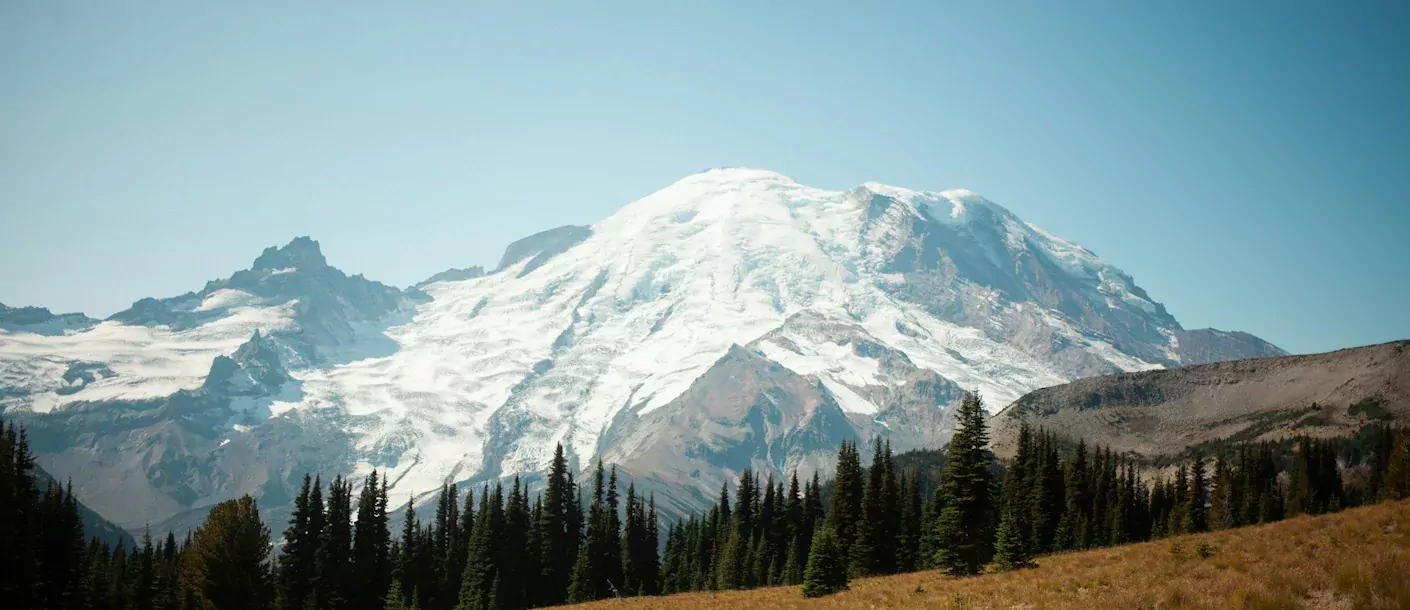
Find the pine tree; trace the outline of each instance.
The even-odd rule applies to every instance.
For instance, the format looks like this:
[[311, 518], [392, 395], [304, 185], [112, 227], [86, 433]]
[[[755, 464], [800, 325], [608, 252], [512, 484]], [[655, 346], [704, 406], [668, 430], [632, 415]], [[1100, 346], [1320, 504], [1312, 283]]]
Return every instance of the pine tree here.
[[1208, 491], [1205, 473], [1206, 462], [1200, 452], [1195, 452], [1190, 466], [1189, 487], [1185, 496], [1185, 505], [1182, 516], [1181, 530], [1186, 533], [1204, 532], [1208, 529], [1207, 497]]
[[351, 487], [342, 476], [338, 475], [330, 482], [326, 511], [322, 520], [323, 526], [316, 555], [313, 584], [310, 592], [311, 600], [304, 606], [309, 610], [340, 610], [346, 606], [346, 596], [350, 589], [350, 566], [352, 537], [351, 514]]
[[872, 467], [867, 470], [865, 486], [860, 504], [860, 514], [855, 526], [855, 535], [850, 548], [849, 573], [853, 575], [868, 575], [881, 573], [881, 556], [885, 553], [884, 540], [886, 533], [884, 522], [886, 518], [885, 509], [884, 472], [882, 446], [879, 440], [875, 445], [873, 454]]
[[935, 520], [936, 539], [939, 544], [935, 559], [937, 566], [954, 575], [976, 574], [993, 556], [993, 545], [991, 515], [994, 503], [991, 497], [993, 485], [989, 470], [991, 459], [986, 449], [988, 442], [982, 400], [975, 394], [967, 392], [959, 409], [957, 428], [951, 440], [940, 491], [945, 499], [945, 505]]
[[1235, 512], [1232, 508], [1234, 504], [1233, 475], [1224, 454], [1220, 453], [1215, 459], [1209, 511], [1209, 529], [1214, 530], [1235, 527]]
[[846, 557], [831, 528], [823, 527], [815, 536], [809, 555], [801, 592], [804, 597], [819, 597], [847, 589], [849, 581]]
[[843, 441], [839, 449], [832, 501], [825, 519], [825, 527], [831, 529], [838, 545], [846, 551], [850, 550], [856, 538], [856, 528], [861, 516], [865, 482], [856, 445], [849, 441]]
[[461, 579], [461, 588], [458, 599], [457, 610], [489, 610], [497, 608], [499, 593], [494, 586], [498, 579], [501, 565], [501, 553], [504, 543], [504, 511], [502, 487], [497, 483], [494, 489], [481, 494], [480, 507], [469, 548], [465, 569]]
[[[1027, 465], [1025, 469], [1026, 480], [1019, 491], [1020, 496], [1025, 490], [1028, 496], [1027, 525], [1030, 529], [1028, 547], [1033, 552], [1042, 552], [1054, 549], [1065, 508], [1069, 491], [1063, 466], [1059, 458], [1056, 439], [1053, 435], [1040, 430], [1037, 434], [1030, 437], [1031, 448]], [[1075, 467], [1074, 477], [1085, 482], [1085, 452], [1082, 463]], [[1080, 504], [1086, 501], [1085, 490], [1078, 489], [1074, 501]]]
[[539, 563], [541, 587], [537, 587], [536, 602], [543, 605], [552, 605], [565, 601], [572, 569], [577, 556], [579, 531], [572, 531], [570, 527], [570, 511], [576, 510], [574, 499], [578, 495], [570, 481], [562, 445], [558, 443], [547, 477], [547, 485], [543, 499], [543, 507], [536, 526], [540, 533]]
[[499, 588], [495, 597], [504, 608], [523, 608], [531, 605], [529, 586], [532, 582], [525, 576], [538, 573], [537, 554], [529, 552], [531, 536], [531, 516], [526, 487], [516, 475], [504, 510], [502, 543], [497, 574]]
[[574, 567], [572, 580], [568, 594], [569, 601], [575, 603], [605, 598], [613, 595], [613, 590], [620, 579], [613, 581], [614, 572], [620, 571], [620, 560], [616, 511], [611, 505], [616, 500], [614, 467], [611, 487], [604, 489], [604, 467], [600, 459], [594, 474], [594, 486], [593, 499], [588, 512], [586, 536]]
[[352, 591], [349, 598], [354, 608], [361, 610], [376, 610], [381, 604], [391, 585], [390, 533], [388, 523], [386, 486], [375, 469], [365, 480], [359, 495], [356, 526], [352, 545], [351, 576]]
[[918, 472], [902, 478], [901, 487], [904, 491], [900, 519], [900, 525], [897, 544], [897, 570], [902, 573], [917, 570], [920, 564], [920, 542], [922, 534], [923, 510]]
[[402, 583], [403, 590], [412, 589], [413, 597], [419, 594], [418, 578], [419, 574], [416, 563], [416, 559], [421, 553], [419, 549], [419, 525], [413, 503], [409, 498], [404, 511], [403, 528], [397, 547], [399, 552], [394, 555], [394, 566], [392, 578]]
[[389, 589], [382, 601], [382, 607], [386, 610], [406, 610], [405, 598], [402, 589], [400, 581], [392, 581]]
[[994, 561], [1000, 570], [1015, 570], [1033, 566], [1030, 553], [1026, 547], [1028, 542], [1023, 532], [1023, 526], [1021, 522], [1021, 507], [1015, 503], [1008, 506], [1005, 510], [999, 526], [996, 541]]
[[608, 484], [606, 491], [606, 515], [602, 561], [600, 564], [604, 570], [603, 579], [606, 589], [600, 592], [600, 597], [621, 596], [622, 570], [622, 559], [620, 543], [621, 522], [620, 503], [617, 481], [617, 470], [614, 464], [610, 469]]
[[1069, 550], [1083, 547], [1080, 531], [1085, 530], [1086, 512], [1089, 505], [1086, 491], [1088, 480], [1086, 443], [1079, 440], [1072, 458], [1063, 465], [1064, 479], [1064, 506], [1054, 535], [1053, 550]]
[[318, 532], [310, 531], [310, 501], [312, 477], [305, 473], [300, 493], [295, 498], [293, 511], [289, 523], [283, 534], [284, 542], [278, 559], [277, 592], [278, 606], [282, 609], [303, 610], [307, 598], [309, 584], [313, 575], [313, 566], [318, 543]]
[[217, 609], [236, 608], [257, 610], [271, 607], [273, 600], [267, 556], [271, 546], [269, 532], [260, 519], [257, 502], [247, 494], [240, 499], [221, 502], [212, 508], [204, 524], [194, 532], [188, 565], [191, 580], [202, 601]]
[[1410, 498], [1410, 428], [1401, 431], [1397, 436], [1393, 449], [1386, 462], [1385, 472], [1380, 485], [1380, 497], [1385, 500], [1398, 500], [1404, 498]]
[[451, 600], [458, 599], [463, 560], [454, 556], [454, 551], [458, 545], [459, 527], [459, 493], [458, 486], [452, 483], [443, 483], [437, 496], [437, 506], [432, 526], [433, 587], [430, 592], [432, 601], [428, 605], [433, 608], [451, 605]]
[[1011, 570], [1027, 567], [1031, 564], [1030, 538], [1034, 529], [1032, 506], [1035, 498], [1031, 488], [1042, 475], [1040, 471], [1032, 435], [1027, 425], [1023, 424], [1020, 428], [1016, 457], [1005, 474], [1001, 502], [1002, 513], [995, 544], [995, 562], [1000, 570]]

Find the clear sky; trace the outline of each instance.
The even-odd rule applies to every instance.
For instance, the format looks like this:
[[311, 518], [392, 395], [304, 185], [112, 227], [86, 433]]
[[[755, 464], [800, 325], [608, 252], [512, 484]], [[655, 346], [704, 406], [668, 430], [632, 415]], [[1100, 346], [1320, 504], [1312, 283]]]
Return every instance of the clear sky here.
[[143, 296], [174, 296], [249, 265], [261, 249], [307, 233], [344, 271], [403, 286], [450, 267], [495, 263], [507, 242], [561, 224], [588, 224], [692, 172], [719, 165], [759, 165], [821, 188], [848, 188], [870, 180], [921, 189], [969, 187], [1056, 234], [1077, 241], [1128, 272], [1186, 326], [1248, 330], [1297, 353], [1410, 338], [1410, 2], [1073, 2], [845, 3], [645, 2], [641, 3], [87, 2], [0, 1], [0, 302], [107, 316]]

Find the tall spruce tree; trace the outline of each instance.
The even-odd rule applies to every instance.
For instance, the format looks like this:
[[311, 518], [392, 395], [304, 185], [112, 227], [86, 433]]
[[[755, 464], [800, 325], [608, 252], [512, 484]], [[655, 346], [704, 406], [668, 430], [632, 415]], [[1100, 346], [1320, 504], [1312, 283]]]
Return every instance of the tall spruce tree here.
[[588, 511], [586, 537], [581, 547], [572, 572], [572, 579], [568, 593], [568, 601], [575, 603], [610, 597], [616, 584], [610, 581], [613, 571], [610, 565], [615, 562], [620, 571], [620, 558], [615, 549], [619, 549], [615, 510], [608, 509], [609, 498], [615, 500], [615, 492], [607, 493], [604, 488], [604, 467], [600, 459], [594, 472], [593, 496]]
[[573, 565], [577, 557], [579, 531], [573, 531], [570, 526], [573, 519], [569, 513], [575, 510], [577, 493], [570, 481], [562, 444], [558, 444], [546, 478], [546, 487], [543, 497], [543, 506], [536, 526], [540, 533], [539, 564], [541, 587], [536, 587], [536, 604], [551, 605], [565, 601]]
[[310, 508], [312, 477], [305, 473], [300, 491], [296, 497], [289, 524], [283, 533], [284, 541], [278, 560], [277, 591], [278, 606], [282, 609], [304, 610], [311, 581], [321, 532], [312, 530]]
[[833, 495], [830, 508], [826, 515], [825, 526], [831, 529], [835, 538], [835, 543], [847, 553], [855, 542], [857, 525], [861, 518], [862, 506], [865, 484], [864, 475], [855, 443], [844, 440], [839, 447]]
[[502, 486], [497, 483], [494, 489], [481, 494], [480, 506], [469, 547], [456, 610], [495, 610], [502, 607], [500, 593], [495, 586], [498, 580], [504, 541], [504, 511]]
[[384, 600], [391, 585], [391, 564], [390, 549], [391, 539], [388, 521], [387, 488], [375, 469], [365, 480], [359, 495], [356, 525], [352, 546], [350, 606], [358, 610], [375, 610], [384, 604]]
[[935, 520], [936, 538], [939, 545], [935, 559], [936, 565], [951, 574], [961, 575], [978, 573], [993, 555], [993, 481], [989, 472], [991, 458], [986, 449], [988, 441], [982, 400], [975, 393], [966, 393], [957, 415], [957, 427], [950, 443], [940, 491], [945, 499], [945, 505]]
[[191, 581], [204, 607], [219, 609], [235, 608], [257, 610], [272, 607], [273, 599], [268, 557], [271, 546], [269, 530], [261, 521], [257, 502], [246, 494], [241, 498], [219, 503], [212, 508], [204, 524], [194, 532], [188, 565]]
[[814, 537], [808, 560], [801, 591], [804, 597], [819, 597], [848, 589], [849, 579], [846, 554], [831, 528], [824, 526]]

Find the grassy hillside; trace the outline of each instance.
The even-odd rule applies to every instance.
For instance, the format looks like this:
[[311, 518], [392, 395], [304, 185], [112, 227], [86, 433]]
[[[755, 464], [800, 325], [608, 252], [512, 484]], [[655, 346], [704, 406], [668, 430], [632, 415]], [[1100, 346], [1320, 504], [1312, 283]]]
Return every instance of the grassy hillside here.
[[690, 609], [703, 608], [1063, 608], [1354, 608], [1410, 608], [1410, 500], [1358, 508], [1327, 516], [1295, 518], [1270, 525], [1171, 538], [1166, 540], [1039, 558], [1037, 569], [956, 579], [933, 571], [853, 581], [851, 591], [815, 600], [803, 600], [797, 587], [780, 587], [737, 592], [705, 593], [601, 602], [577, 607]]

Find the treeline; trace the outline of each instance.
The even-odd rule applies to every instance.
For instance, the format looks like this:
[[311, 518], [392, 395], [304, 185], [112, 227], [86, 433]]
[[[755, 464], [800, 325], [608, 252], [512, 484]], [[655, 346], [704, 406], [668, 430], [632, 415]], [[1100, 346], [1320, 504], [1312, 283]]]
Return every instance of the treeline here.
[[716, 506], [667, 527], [664, 556], [658, 557], [659, 521], [652, 496], [642, 497], [629, 482], [622, 498], [616, 470], [598, 463], [589, 486], [575, 483], [560, 445], [555, 454], [542, 492], [534, 495], [519, 480], [460, 493], [455, 485], [442, 486], [433, 513], [423, 519], [409, 502], [399, 536], [389, 530], [388, 483], [375, 472], [365, 479], [354, 503], [354, 484], [338, 475], [325, 487], [319, 477], [305, 478], [276, 558], [255, 500], [247, 496], [217, 504], [203, 525], [180, 540], [170, 533], [157, 543], [147, 534], [136, 549], [85, 539], [72, 491], [38, 481], [24, 431], [8, 425], [0, 436], [1, 591], [7, 607], [69, 609], [266, 609], [333, 610], [525, 608], [624, 596], [800, 584], [805, 595], [822, 595], [842, 589], [855, 576], [938, 569], [959, 575], [1026, 567], [1039, 555], [1268, 522], [1299, 514], [1334, 511], [1358, 503], [1410, 497], [1410, 433], [1383, 426], [1365, 431], [1354, 443], [1301, 439], [1289, 445], [1253, 444], [1233, 447], [1208, 459], [1198, 454], [1175, 467], [1172, 475], [1143, 481], [1137, 464], [1104, 448], [1065, 444], [1052, 434], [1022, 428], [1015, 458], [1000, 465], [989, 452], [982, 403], [972, 394], [964, 399], [937, 484], [910, 455], [894, 457], [886, 442], [873, 446], [870, 468], [863, 468], [856, 444], [842, 443], [833, 481], [777, 481], [745, 470], [735, 487], [723, 486]]
[[[860, 467], [856, 445], [844, 442], [838, 451], [836, 476], [825, 513], [816, 479], [799, 494], [794, 476], [786, 493], [767, 479], [761, 495], [757, 477], [747, 470], [739, 480], [733, 513], [727, 488], [703, 517], [692, 516], [670, 527], [663, 565], [663, 592], [744, 588], [781, 584], [803, 584], [804, 594], [824, 594], [843, 588], [849, 578], [937, 568], [958, 575], [978, 573], [988, 565], [1000, 570], [1028, 567], [1037, 555], [1156, 539], [1168, 536], [1266, 523], [1301, 514], [1319, 514], [1361, 503], [1410, 497], [1410, 430], [1398, 433], [1387, 426], [1372, 427], [1354, 441], [1299, 439], [1290, 445], [1267, 443], [1239, 445], [1208, 459], [1197, 452], [1168, 475], [1145, 481], [1138, 473], [1141, 465], [1106, 448], [1068, 445], [1052, 434], [1021, 427], [1014, 459], [998, 465], [986, 450], [987, 433], [979, 399], [968, 395], [960, 408], [957, 432], [948, 448], [938, 487], [922, 502], [922, 476], [914, 470], [898, 472], [888, 444], [876, 444], [870, 469]], [[1342, 481], [1343, 471], [1357, 471], [1365, 484], [1348, 486]]]
[[622, 498], [615, 469], [597, 465], [585, 508], [560, 445], [549, 469], [545, 491], [531, 498], [528, 488], [516, 477], [507, 492], [500, 483], [460, 496], [456, 485], [443, 486], [437, 498], [434, 515], [423, 520], [408, 501], [399, 538], [394, 539], [388, 529], [387, 483], [374, 472], [362, 486], [355, 525], [348, 517], [352, 514], [351, 485], [339, 476], [332, 481], [325, 497], [319, 480], [305, 478], [275, 566], [273, 606], [282, 609], [445, 609], [468, 610], [534, 607], [620, 596], [660, 593], [657, 517], [654, 497], [639, 495], [631, 482]]

